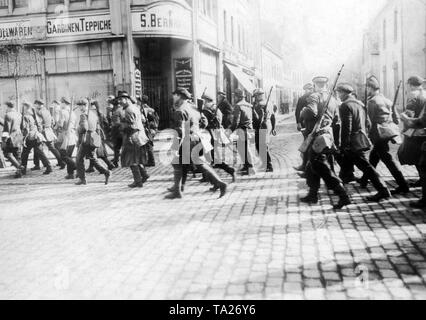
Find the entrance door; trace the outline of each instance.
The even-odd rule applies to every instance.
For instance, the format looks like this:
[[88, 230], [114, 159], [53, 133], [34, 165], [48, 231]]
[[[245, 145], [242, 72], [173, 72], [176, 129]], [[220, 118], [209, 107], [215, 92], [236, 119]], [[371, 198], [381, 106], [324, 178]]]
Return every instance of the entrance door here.
[[159, 115], [160, 119], [160, 130], [168, 128], [170, 124], [170, 115], [169, 100], [167, 94], [169, 91], [167, 87], [167, 79], [160, 77], [146, 77], [142, 79], [142, 86], [144, 94], [148, 96], [149, 100], [149, 105], [157, 111]]

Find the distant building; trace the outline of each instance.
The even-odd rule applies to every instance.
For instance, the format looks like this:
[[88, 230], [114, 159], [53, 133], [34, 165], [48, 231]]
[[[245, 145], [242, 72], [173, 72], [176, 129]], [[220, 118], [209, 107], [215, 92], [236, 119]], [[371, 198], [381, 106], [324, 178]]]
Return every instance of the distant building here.
[[[362, 76], [364, 84], [366, 78], [371, 75], [375, 75], [380, 81], [383, 93], [390, 98], [392, 98], [400, 81], [403, 81], [404, 85], [409, 76], [414, 75], [426, 76], [426, 68], [425, 61], [426, 57], [425, 44], [425, 40], [426, 2], [422, 0], [388, 0], [386, 4], [383, 8], [372, 21], [369, 26], [364, 35], [363, 43], [362, 66]], [[400, 105], [403, 100], [404, 91], [400, 96]]]

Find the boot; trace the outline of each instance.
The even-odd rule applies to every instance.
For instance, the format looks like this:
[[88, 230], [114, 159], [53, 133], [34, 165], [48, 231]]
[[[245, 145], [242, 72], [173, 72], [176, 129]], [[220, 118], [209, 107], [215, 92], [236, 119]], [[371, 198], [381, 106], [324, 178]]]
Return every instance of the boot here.
[[87, 181], [85, 179], [81, 179], [80, 177], [80, 180], [74, 185], [78, 186], [82, 186], [87, 185]]
[[75, 179], [75, 175], [73, 174], [69, 174], [64, 178], [67, 180], [74, 180]]
[[23, 169], [24, 169], [23, 167], [19, 167], [16, 172], [14, 177], [15, 179], [19, 179], [22, 178], [23, 174]]
[[46, 171], [42, 174], [44, 175], [50, 175], [53, 171], [51, 167], [47, 167]]
[[410, 191], [410, 189], [405, 187], [399, 187], [391, 191], [391, 193], [393, 196], [400, 195], [407, 195]]
[[109, 181], [112, 175], [111, 171], [108, 170], [104, 175], [105, 175], [105, 185], [108, 185], [109, 183]]
[[91, 174], [89, 173], [94, 173], [95, 171], [94, 167], [93, 167], [91, 163], [90, 166], [86, 171], [86, 173]]
[[206, 177], [213, 185], [219, 189], [220, 189], [220, 197], [218, 198], [221, 198], [225, 196], [227, 192], [227, 186], [220, 178], [215, 171], [211, 167], [207, 165], [203, 165], [202, 168]]
[[41, 169], [41, 167], [40, 166], [36, 166], [32, 168], [31, 167], [31, 171], [40, 171]]
[[302, 165], [298, 167], [293, 167], [294, 170], [300, 172], [304, 172], [305, 171], [305, 167], [306, 166]]
[[164, 198], [168, 200], [181, 199], [183, 198], [182, 191], [183, 168], [179, 165], [175, 165], [177, 166], [174, 166], [174, 187], [170, 190], [168, 191], [172, 192]]
[[339, 200], [338, 204], [333, 207], [335, 210], [339, 210], [351, 204], [351, 201], [343, 185], [338, 185], [334, 190], [337, 196], [338, 195], [339, 196]]
[[369, 183], [369, 179], [364, 177], [364, 175], [362, 178], [358, 180], [359, 184], [361, 189], [367, 189]]
[[418, 200], [420, 201], [410, 203], [410, 207], [413, 209], [419, 209], [423, 210], [426, 209], [426, 200], [422, 199]]
[[375, 195], [370, 197], [367, 197], [367, 201], [372, 202], [381, 202], [382, 200], [386, 200], [390, 198], [391, 196], [391, 194], [388, 189], [384, 189], [380, 191]]
[[319, 202], [318, 195], [318, 191], [315, 191], [311, 189], [306, 197], [300, 199], [300, 200], [302, 203], [313, 204], [317, 204]]
[[142, 167], [144, 166], [139, 166], [140, 173], [142, 178], [142, 182], [143, 184], [147, 182], [148, 181], [150, 177], [147, 172], [146, 168]]
[[133, 183], [129, 185], [129, 188], [133, 188], [131, 189], [138, 188], [143, 188], [143, 184], [141, 175], [140, 170], [138, 166], [131, 166], [131, 170], [133, 175], [134, 181]]

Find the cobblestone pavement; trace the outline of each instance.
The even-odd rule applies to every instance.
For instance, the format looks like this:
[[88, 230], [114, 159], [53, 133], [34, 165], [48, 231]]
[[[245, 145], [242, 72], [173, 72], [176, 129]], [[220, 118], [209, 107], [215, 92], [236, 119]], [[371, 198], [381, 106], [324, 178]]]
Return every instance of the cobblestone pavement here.
[[[291, 119], [281, 124], [279, 136], [273, 142], [272, 149], [276, 173], [240, 179], [238, 183], [230, 186], [228, 195], [220, 200], [208, 191], [209, 187], [190, 180], [185, 200], [173, 201], [163, 200], [166, 188], [171, 185], [171, 169], [161, 166], [151, 171], [152, 178], [143, 190], [131, 191], [126, 187], [131, 176], [126, 170], [116, 172], [109, 187], [102, 185], [102, 176], [90, 175], [88, 187], [78, 187], [62, 180], [64, 172], [57, 172], [48, 178], [38, 174], [19, 181], [11, 179], [5, 170], [0, 180], [0, 298], [49, 299], [101, 299], [105, 298], [134, 299], [426, 299], [426, 214], [408, 209], [408, 203], [420, 194], [418, 189], [407, 198], [398, 197], [380, 204], [369, 204], [362, 201], [370, 192], [359, 191], [354, 184], [349, 189], [355, 204], [346, 209], [336, 212], [331, 209], [334, 198], [323, 189], [320, 204], [316, 206], [302, 206], [298, 199], [306, 193], [305, 181], [299, 179], [292, 168], [301, 161], [297, 151], [301, 139]], [[403, 168], [407, 177], [415, 179], [415, 171], [411, 168]], [[388, 172], [381, 167], [381, 171], [389, 181]]]

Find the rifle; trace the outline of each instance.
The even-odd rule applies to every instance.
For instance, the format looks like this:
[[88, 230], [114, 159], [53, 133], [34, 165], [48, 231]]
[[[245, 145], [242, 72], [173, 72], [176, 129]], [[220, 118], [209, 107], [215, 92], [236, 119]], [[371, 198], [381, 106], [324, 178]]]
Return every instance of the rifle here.
[[403, 82], [402, 79], [399, 83], [399, 84], [396, 91], [392, 107], [393, 119], [395, 124], [398, 124], [396, 120], [395, 122], [396, 109], [396, 105], [398, 100], [400, 90], [402, 86]]
[[332, 98], [338, 82], [344, 68], [344, 64], [342, 66], [338, 73], [331, 91], [330, 92], [325, 106], [320, 118], [318, 120], [312, 132], [305, 140], [302, 145], [299, 149], [300, 152], [303, 153], [307, 152], [312, 145], [314, 141], [316, 135], [317, 135], [321, 128], [322, 123], [327, 112]]
[[[266, 122], [265, 119], [266, 121], [267, 110], [269, 103], [272, 93], [274, 87], [273, 85], [270, 89], [268, 97], [266, 103], [264, 113], [264, 122]], [[272, 131], [272, 135], [275, 136], [276, 136], [276, 132], [274, 128]], [[275, 128], [275, 125], [272, 126]]]

